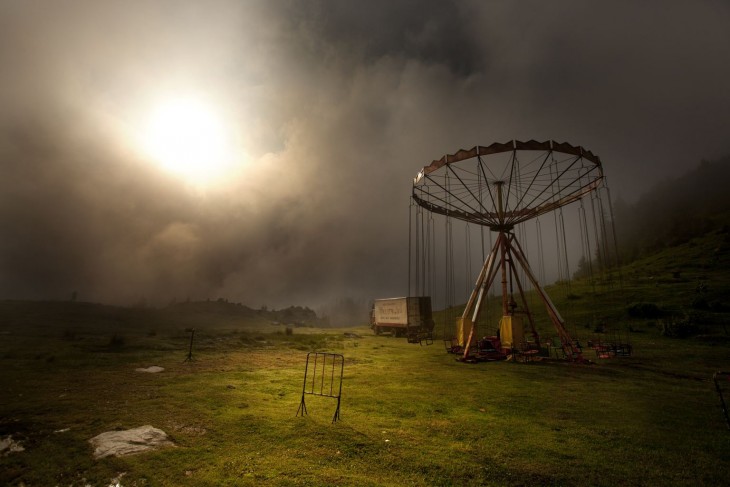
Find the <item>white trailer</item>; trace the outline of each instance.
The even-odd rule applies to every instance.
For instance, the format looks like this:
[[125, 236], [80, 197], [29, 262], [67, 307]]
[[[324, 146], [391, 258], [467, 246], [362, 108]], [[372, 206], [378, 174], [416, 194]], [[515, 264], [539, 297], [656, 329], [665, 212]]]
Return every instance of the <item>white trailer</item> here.
[[431, 298], [426, 296], [407, 297], [380, 299], [375, 300], [371, 312], [371, 327], [376, 334], [390, 333], [394, 336], [412, 336], [432, 332], [434, 327], [431, 306]]

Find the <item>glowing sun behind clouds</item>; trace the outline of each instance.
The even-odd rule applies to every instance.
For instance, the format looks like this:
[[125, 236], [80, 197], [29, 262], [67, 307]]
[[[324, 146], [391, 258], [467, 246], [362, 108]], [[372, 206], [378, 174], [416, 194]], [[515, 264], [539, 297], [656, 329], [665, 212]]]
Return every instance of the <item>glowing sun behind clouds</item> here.
[[180, 176], [190, 183], [197, 185], [206, 185], [223, 178], [233, 169], [236, 156], [229, 127], [225, 125], [220, 115], [213, 106], [193, 98], [178, 98], [165, 101], [154, 107], [142, 132], [142, 144], [146, 154], [163, 168]]

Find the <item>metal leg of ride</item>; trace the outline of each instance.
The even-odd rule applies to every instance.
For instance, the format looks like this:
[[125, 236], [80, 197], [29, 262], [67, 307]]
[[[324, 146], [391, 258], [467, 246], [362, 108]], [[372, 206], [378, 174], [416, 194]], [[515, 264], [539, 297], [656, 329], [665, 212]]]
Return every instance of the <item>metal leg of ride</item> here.
[[513, 238], [510, 242], [510, 248], [525, 272], [526, 275], [533, 285], [539, 296], [545, 305], [549, 316], [554, 326], [558, 332], [566, 358], [573, 361], [584, 362], [581, 351], [575, 344], [572, 338], [565, 327], [564, 322], [557, 309], [545, 291], [539, 284], [534, 276], [526, 259], [517, 241]]

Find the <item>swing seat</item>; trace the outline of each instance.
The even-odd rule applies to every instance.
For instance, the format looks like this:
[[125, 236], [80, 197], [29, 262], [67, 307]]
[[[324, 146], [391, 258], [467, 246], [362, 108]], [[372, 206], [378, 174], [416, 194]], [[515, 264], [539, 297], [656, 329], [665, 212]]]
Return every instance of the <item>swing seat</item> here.
[[598, 358], [603, 359], [609, 359], [613, 357], [614, 353], [608, 349], [604, 349], [602, 350], [598, 350], [596, 351], [597, 355]]
[[562, 345], [560, 339], [556, 337], [555, 339], [547, 341], [548, 353], [548, 357], [552, 357], [554, 351], [554, 359], [564, 359], [568, 358]]
[[491, 361], [504, 360], [508, 357], [502, 350], [502, 345], [500, 339], [496, 336], [486, 336], [477, 342], [477, 350], [475, 355], [478, 361]]
[[424, 342], [428, 345], [433, 345], [433, 337], [431, 332], [419, 332], [417, 333], [410, 333], [408, 336], [408, 343], [417, 343], [423, 346]]
[[513, 351], [513, 353], [518, 361], [527, 362], [532, 362], [539, 353], [539, 349], [534, 343], [526, 342], [521, 342], [519, 346]]
[[445, 348], [447, 353], [457, 354], [462, 352], [463, 351], [463, 347], [462, 346], [458, 344], [458, 342], [456, 338], [452, 338], [449, 340], [444, 340], [444, 342]]
[[604, 359], [611, 358], [614, 354], [613, 350], [611, 345], [599, 342], [597, 343], [593, 343], [591, 347], [596, 353], [597, 358]]

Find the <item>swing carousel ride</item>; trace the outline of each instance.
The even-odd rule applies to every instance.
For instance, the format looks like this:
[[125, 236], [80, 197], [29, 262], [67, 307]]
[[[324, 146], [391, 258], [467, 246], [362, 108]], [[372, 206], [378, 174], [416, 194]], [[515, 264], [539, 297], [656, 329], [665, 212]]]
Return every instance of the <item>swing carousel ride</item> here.
[[[465, 224], [465, 240], [468, 246], [472, 240], [468, 226], [476, 225], [481, 233], [483, 263], [460, 316], [456, 320], [453, 346], [467, 361], [494, 348], [480, 338], [477, 324], [482, 321], [490, 293], [502, 292], [499, 313], [498, 343], [505, 349], [515, 350], [529, 342], [533, 348], [540, 348], [540, 340], [526, 294], [530, 294], [533, 304], [536, 299], [544, 305], [549, 321], [557, 332], [556, 347], [570, 361], [584, 362], [580, 347], [569, 332], [564, 319], [543, 287], [528, 261], [527, 254], [517, 237], [525, 237], [524, 226], [527, 221], [537, 222], [536, 242], [541, 256], [543, 252], [539, 223], [541, 215], [555, 214], [556, 234], [560, 228], [563, 233], [562, 250], [558, 242], [558, 258], [567, 265], [568, 255], [562, 208], [575, 202], [590, 199], [605, 184], [600, 158], [582, 147], [550, 140], [543, 142], [531, 140], [499, 143], [462, 150], [434, 161], [419, 172], [413, 182], [411, 214], [410, 223], [409, 289], [422, 296], [432, 291], [434, 281], [443, 279], [446, 283], [445, 294], [453, 297], [455, 286], [448, 267], [454, 268], [453, 252], [454, 219]], [[442, 247], [446, 255], [441, 272], [437, 273], [435, 233], [434, 215], [444, 219], [445, 243]], [[589, 263], [592, 259], [588, 236], [590, 232], [587, 226], [581, 228], [581, 243]], [[594, 223], [593, 229], [599, 240], [606, 241], [605, 224]], [[525, 339], [522, 324], [525, 318], [531, 328], [532, 340]], [[491, 237], [497, 235], [491, 245], [485, 247], [484, 228]], [[474, 252], [469, 248], [465, 253], [467, 262]], [[601, 244], [594, 243], [596, 252]], [[604, 235], [599, 236], [603, 224]], [[451, 306], [447, 297], [446, 306]]]

